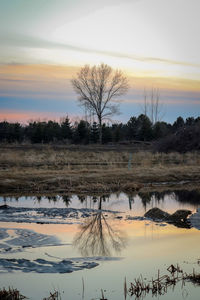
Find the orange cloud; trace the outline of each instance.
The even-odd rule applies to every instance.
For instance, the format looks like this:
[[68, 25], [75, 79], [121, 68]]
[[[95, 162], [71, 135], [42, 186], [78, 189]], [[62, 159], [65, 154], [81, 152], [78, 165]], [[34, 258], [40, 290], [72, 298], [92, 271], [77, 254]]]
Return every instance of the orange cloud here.
[[[42, 97], [49, 98], [57, 96], [63, 98], [67, 93], [69, 94], [73, 93], [73, 90], [70, 81], [73, 77], [75, 77], [80, 68], [71, 66], [43, 65], [5, 65], [0, 67], [0, 87], [1, 91], [0, 95], [6, 95], [13, 96], [15, 92], [20, 93], [22, 97], [26, 96], [33, 91], [35, 97]], [[183, 91], [200, 92], [200, 87], [199, 80], [195, 80], [175, 77], [158, 77], [155, 72], [151, 74], [149, 72], [145, 73], [137, 72], [137, 70], [134, 74], [126, 73], [129, 80], [130, 88], [134, 90], [154, 87], [167, 90], [176, 91]]]
[[144, 87], [148, 89], [153, 87], [165, 90], [178, 91], [179, 91], [200, 92], [200, 81], [198, 80], [187, 79], [174, 77], [163, 77], [149, 76], [148, 74], [141, 76], [143, 75], [138, 75], [138, 77], [136, 73], [136, 75], [132, 76], [129, 77], [129, 83], [132, 88], [144, 89]]

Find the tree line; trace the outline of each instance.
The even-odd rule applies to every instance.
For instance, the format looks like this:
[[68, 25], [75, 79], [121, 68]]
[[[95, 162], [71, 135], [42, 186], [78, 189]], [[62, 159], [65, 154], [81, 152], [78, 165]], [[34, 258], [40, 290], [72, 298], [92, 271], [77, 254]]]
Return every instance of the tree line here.
[[[10, 123], [6, 121], [0, 122], [0, 143], [22, 143], [26, 142], [35, 143], [57, 143], [80, 144], [99, 143], [99, 127], [96, 122], [90, 123], [84, 120], [76, 121], [73, 124], [67, 116], [65, 119], [60, 122], [50, 120], [48, 121], [32, 121], [25, 125], [18, 123]], [[174, 144], [176, 141], [176, 137], [182, 134], [181, 138], [185, 143], [184, 136], [191, 139], [191, 135], [196, 132], [200, 132], [200, 117], [196, 118], [190, 117], [185, 120], [179, 116], [173, 124], [158, 121], [154, 125], [147, 116], [142, 114], [137, 117], [135, 116], [131, 117], [127, 123], [102, 124], [102, 143], [106, 144], [109, 143], [113, 143], [139, 141], [157, 141], [173, 137]]]

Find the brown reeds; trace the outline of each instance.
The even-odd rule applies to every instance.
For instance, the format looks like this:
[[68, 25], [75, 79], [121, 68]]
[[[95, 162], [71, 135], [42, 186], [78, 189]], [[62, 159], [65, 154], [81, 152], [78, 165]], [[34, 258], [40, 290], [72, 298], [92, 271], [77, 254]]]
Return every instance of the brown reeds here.
[[[118, 151], [118, 148], [109, 151], [103, 148], [97, 152], [95, 148], [91, 149], [84, 148], [79, 150], [63, 148], [61, 149], [57, 149], [48, 145], [42, 147], [38, 149], [33, 146], [28, 148], [21, 146], [17, 148], [11, 146], [8, 148], [0, 145], [0, 166], [5, 167], [24, 167], [31, 168], [31, 167], [44, 169], [55, 168], [59, 169], [64, 167], [71, 170], [88, 169], [92, 169], [98, 166], [99, 167], [104, 169], [117, 168], [123, 168], [128, 169], [128, 165], [130, 168], [140, 166], [147, 167], [172, 165], [170, 166], [183, 165], [187, 166], [192, 165], [200, 165], [200, 152], [193, 152], [182, 154], [174, 152], [175, 153], [153, 153], [150, 151], [146, 151], [142, 150], [137, 152], [133, 149], [129, 149], [129, 148]], [[130, 153], [131, 155], [131, 162], [130, 159]]]
[[[124, 299], [126, 300], [127, 295], [135, 297], [135, 300], [139, 300], [144, 299], [146, 295], [150, 294], [155, 297], [166, 294], [169, 288], [174, 288], [178, 283], [182, 282], [182, 289], [185, 285], [186, 281], [190, 282], [195, 285], [200, 285], [200, 273], [197, 273], [193, 268], [193, 272], [189, 274], [183, 271], [178, 264], [176, 266], [172, 264], [167, 268], [167, 274], [161, 275], [160, 270], [158, 270], [157, 277], [152, 279], [148, 281], [141, 275], [132, 282], [131, 281], [130, 286], [131, 287], [127, 288], [126, 276], [124, 282]], [[18, 300], [29, 299], [21, 294], [17, 289], [13, 289], [9, 288], [8, 290], [4, 289], [0, 289], [0, 300]], [[61, 300], [61, 294], [57, 291], [53, 291], [55, 292], [50, 292], [50, 296], [46, 298], [43, 298], [43, 300]], [[100, 300], [109, 300], [105, 297], [103, 289], [101, 290], [101, 295]], [[84, 294], [84, 282], [82, 277], [83, 289]]]
[[171, 265], [166, 270], [170, 273], [160, 276], [160, 270], [158, 270], [158, 273], [157, 278], [153, 279], [152, 277], [152, 280], [147, 282], [147, 281], [143, 279], [142, 275], [138, 278], [133, 281], [130, 285], [128, 292], [130, 296], [135, 296], [137, 300], [138, 299], [143, 299], [146, 295], [150, 293], [154, 296], [158, 296], [167, 293], [169, 287], [173, 287], [174, 288], [177, 283], [182, 282], [182, 288], [185, 284], [185, 281], [189, 281], [193, 283], [193, 284], [200, 285], [200, 273], [196, 273], [194, 269], [192, 273], [188, 274], [181, 269], [177, 263], [177, 266]]
[[7, 291], [5, 288], [1, 289], [0, 290], [0, 300], [16, 300], [29, 299], [27, 298], [21, 294], [20, 293], [17, 289], [15, 289], [9, 288]]
[[47, 298], [42, 299], [44, 300], [61, 300], [61, 297], [59, 292], [57, 291], [53, 291], [55, 292], [50, 292], [50, 296]]
[[163, 183], [170, 185], [172, 183], [186, 182], [198, 185], [200, 181], [200, 153], [189, 153], [185, 154], [173, 153], [166, 154], [162, 153], [153, 153], [149, 151], [141, 151], [135, 152], [129, 148], [118, 151], [117, 148], [109, 151], [103, 148], [100, 150], [83, 148], [79, 149], [55, 148], [49, 146], [37, 148], [33, 146], [26, 148], [21, 145], [17, 148], [11, 146], [7, 148], [0, 145], [0, 189], [2, 193], [19, 193], [23, 194], [28, 193], [41, 194], [62, 193], [66, 192], [75, 193], [82, 193], [95, 192], [99, 193], [106, 192], [133, 192], [147, 185], [151, 187], [160, 184], [161, 188]]

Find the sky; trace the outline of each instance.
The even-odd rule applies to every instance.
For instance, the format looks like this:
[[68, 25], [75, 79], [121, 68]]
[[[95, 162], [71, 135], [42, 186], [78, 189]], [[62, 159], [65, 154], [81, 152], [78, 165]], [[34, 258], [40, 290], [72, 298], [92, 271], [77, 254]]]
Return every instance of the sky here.
[[185, 118], [192, 116], [196, 117], [200, 115], [200, 20], [199, 16], [200, 6], [199, 0], [75, 0], [0, 0], [0, 120], [17, 121], [24, 123], [34, 119], [39, 120], [55, 119], [56, 120], [67, 115], [73, 120], [83, 117], [84, 113], [79, 105], [71, 84], [71, 79], [76, 77], [77, 72], [86, 64], [93, 66], [103, 63], [110, 65], [114, 69], [119, 69], [127, 76], [129, 83], [129, 89], [127, 94], [122, 96], [120, 100], [121, 115], [113, 116], [113, 121], [127, 122], [131, 116], [136, 116], [143, 112], [144, 96], [144, 90], [150, 94], [152, 88], [159, 89], [161, 113], [160, 118], [165, 121], [173, 123], [178, 116]]

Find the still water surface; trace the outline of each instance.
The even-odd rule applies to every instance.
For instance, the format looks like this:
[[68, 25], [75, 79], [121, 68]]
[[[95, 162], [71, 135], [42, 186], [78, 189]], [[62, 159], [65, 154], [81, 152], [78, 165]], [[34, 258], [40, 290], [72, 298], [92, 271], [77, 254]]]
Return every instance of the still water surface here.
[[[0, 205], [6, 204], [13, 207], [46, 208], [86, 208], [99, 210], [89, 215], [81, 215], [75, 218], [70, 217], [70, 224], [61, 224], [56, 215], [57, 224], [48, 224], [1, 222], [0, 228], [7, 228], [8, 235], [16, 240], [19, 236], [16, 229], [24, 229], [25, 239], [31, 230], [36, 234], [32, 236], [34, 248], [28, 247], [19, 250], [16, 245], [9, 251], [0, 253], [0, 259], [5, 258], [25, 259], [33, 261], [39, 258], [49, 261], [58, 262], [64, 259], [80, 262], [80, 269], [69, 273], [37, 273], [27, 269], [25, 273], [21, 270], [9, 272], [9, 268], [2, 267], [0, 275], [1, 288], [11, 286], [18, 289], [32, 300], [38, 300], [48, 296], [50, 291], [59, 290], [64, 300], [95, 299], [100, 299], [102, 288], [106, 298], [110, 300], [119, 300], [124, 299], [123, 285], [125, 276], [128, 284], [141, 274], [145, 278], [156, 277], [158, 268], [162, 274], [167, 274], [166, 270], [169, 265], [179, 263], [185, 271], [192, 272], [194, 267], [200, 273], [200, 268], [196, 261], [200, 258], [200, 231], [194, 228], [179, 228], [171, 224], [152, 222], [148, 220], [131, 220], [130, 216], [143, 216], [146, 211], [153, 207], [158, 207], [171, 213], [179, 209], [191, 209], [194, 213], [200, 205], [199, 191], [176, 191], [172, 192], [135, 194], [130, 196], [122, 193], [117, 195], [113, 194], [101, 197], [87, 196], [89, 197], [79, 196], [33, 197], [6, 198], [0, 197]], [[159, 297], [159, 299], [190, 299], [194, 300], [199, 299], [200, 288], [188, 283], [183, 289], [179, 284], [174, 289], [169, 289], [168, 293]], [[60, 239], [58, 244], [47, 244], [46, 235], [51, 235]], [[96, 262], [96, 266], [88, 269], [83, 265], [89, 261]], [[42, 242], [38, 245], [37, 238], [38, 234]], [[150, 293], [144, 299], [152, 299]], [[6, 243], [6, 237], [0, 247]], [[128, 296], [127, 299], [136, 299]]]

